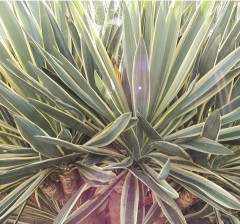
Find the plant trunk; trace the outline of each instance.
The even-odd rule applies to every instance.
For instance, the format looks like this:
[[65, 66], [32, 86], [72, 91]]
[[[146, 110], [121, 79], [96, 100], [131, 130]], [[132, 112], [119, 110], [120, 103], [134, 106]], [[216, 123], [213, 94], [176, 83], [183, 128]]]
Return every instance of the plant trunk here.
[[[198, 197], [187, 190], [183, 188], [182, 188], [179, 193], [179, 197], [176, 201], [176, 202], [181, 210], [183, 211], [192, 206], [201, 199], [198, 198]], [[166, 223], [167, 219], [165, 216], [162, 216], [158, 218], [153, 224], [162, 224]]]
[[121, 200], [121, 196], [124, 180], [122, 180], [122, 181], [118, 183], [112, 191], [109, 198], [109, 211], [110, 223], [113, 224], [120, 224], [120, 214]]

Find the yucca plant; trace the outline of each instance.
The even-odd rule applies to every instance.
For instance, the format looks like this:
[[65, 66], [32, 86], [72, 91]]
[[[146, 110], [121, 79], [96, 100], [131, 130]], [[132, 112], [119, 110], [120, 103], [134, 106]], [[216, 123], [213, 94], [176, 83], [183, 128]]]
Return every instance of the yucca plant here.
[[240, 196], [240, 65], [240, 8], [238, 2], [212, 1], [191, 2], [177, 1], [52, 1], [48, 2], [20, 1], [0, 2], [1, 33], [0, 50], [0, 190], [1, 194], [0, 209], [0, 223], [35, 223], [74, 224], [81, 223], [135, 224], [226, 223], [239, 224]]

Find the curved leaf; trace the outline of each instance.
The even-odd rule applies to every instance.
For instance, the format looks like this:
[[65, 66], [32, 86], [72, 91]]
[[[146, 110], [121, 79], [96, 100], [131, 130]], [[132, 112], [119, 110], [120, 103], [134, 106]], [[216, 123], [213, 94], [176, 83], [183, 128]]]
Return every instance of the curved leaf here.
[[189, 141], [183, 142], [185, 143], [181, 143], [180, 142], [181, 146], [194, 150], [205, 153], [209, 153], [219, 155], [229, 155], [234, 154], [229, 149], [224, 146], [220, 144], [215, 141], [205, 138], [198, 138]]
[[50, 145], [46, 145], [38, 141], [35, 137], [36, 135], [49, 136], [46, 132], [39, 127], [38, 126], [27, 119], [20, 116], [15, 116], [15, 121], [18, 129], [23, 137], [33, 148], [35, 150], [41, 154], [48, 157], [58, 157], [62, 155], [63, 155], [63, 153], [60, 148], [56, 147], [58, 146]]
[[109, 144], [115, 140], [124, 130], [127, 126], [129, 122], [131, 117], [131, 113], [125, 113], [120, 116], [112, 123], [108, 126], [102, 131], [96, 135], [90, 140], [86, 143], [83, 145], [87, 146], [91, 146], [100, 147], [105, 146]]

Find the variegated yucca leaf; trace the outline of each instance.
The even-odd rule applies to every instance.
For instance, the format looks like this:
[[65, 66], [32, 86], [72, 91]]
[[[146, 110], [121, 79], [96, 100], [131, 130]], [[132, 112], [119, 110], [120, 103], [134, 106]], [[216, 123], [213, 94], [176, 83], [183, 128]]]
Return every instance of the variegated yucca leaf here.
[[86, 223], [139, 224], [164, 223], [168, 220], [171, 224], [207, 222], [239, 224], [240, 204], [240, 75], [240, 4], [236, 1], [84, 1], [0, 1], [0, 223], [32, 223], [38, 219], [43, 223], [61, 223], [65, 224]]

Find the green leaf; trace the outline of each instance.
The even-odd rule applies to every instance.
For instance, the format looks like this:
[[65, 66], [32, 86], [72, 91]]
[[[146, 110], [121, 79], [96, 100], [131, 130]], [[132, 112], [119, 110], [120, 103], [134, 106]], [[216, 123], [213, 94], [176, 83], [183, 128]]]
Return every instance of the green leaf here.
[[[141, 164], [141, 166], [145, 174], [149, 176], [161, 189], [162, 190], [166, 193], [171, 200], [174, 199], [177, 199], [179, 196], [178, 192], [168, 183], [164, 180], [158, 179], [158, 173], [152, 168], [149, 165], [145, 164]], [[171, 204], [171, 201], [170, 202], [166, 202]], [[159, 165], [159, 160], [158, 163]]]
[[[47, 92], [43, 92], [42, 89], [45, 87], [39, 87], [39, 83], [35, 86], [32, 85], [26, 81], [24, 80], [29, 80], [23, 72], [17, 67], [9, 61], [8, 61], [4, 63], [7, 63], [2, 65], [6, 72], [6, 76], [5, 77], [16, 92], [21, 96], [26, 97], [30, 97], [36, 99], [38, 98], [38, 95], [42, 97], [42, 96], [50, 101], [51, 101], [51, 98], [48, 96], [51, 95]], [[36, 83], [36, 81], [34, 80], [35, 82], [33, 83]]]
[[5, 106], [11, 110], [14, 108], [13, 111], [19, 114], [24, 116], [30, 120], [38, 125], [49, 134], [53, 135], [55, 134], [52, 128], [49, 123], [44, 116], [40, 113], [25, 99], [17, 94], [5, 85], [4, 83], [0, 82], [0, 91], [1, 95], [0, 102], [0, 104], [2, 100], [5, 100], [3, 104], [5, 104]]
[[176, 144], [168, 142], [162, 141], [157, 141], [153, 143], [154, 147], [156, 147], [157, 151], [159, 152], [163, 152], [164, 154], [168, 154], [181, 157], [188, 158], [189, 158], [189, 156], [185, 151], [183, 148]]
[[[174, 133], [164, 138], [166, 140], [181, 139], [189, 137], [195, 137], [200, 136], [204, 123], [200, 123], [195, 125], [194, 125], [181, 130]], [[235, 121], [240, 120], [240, 109], [238, 108], [230, 111], [226, 114], [221, 117], [221, 121], [222, 127], [227, 124], [229, 124]], [[221, 138], [221, 129], [219, 132], [220, 137], [218, 138]], [[237, 131], [237, 129], [234, 130]]]
[[168, 175], [171, 169], [170, 162], [169, 158], [162, 168], [158, 176], [156, 177], [161, 180], [166, 178]]
[[199, 218], [211, 215], [213, 212], [213, 207], [211, 205], [207, 204], [202, 208], [202, 209], [196, 212], [186, 215], [186, 219]]
[[75, 204], [77, 202], [84, 191], [87, 190], [88, 187], [86, 183], [82, 185], [72, 196], [62, 208], [59, 212], [57, 216], [54, 220], [53, 224], [63, 224], [66, 219], [68, 215], [71, 211]]
[[164, 80], [164, 76], [161, 72], [163, 65], [164, 58], [166, 60], [167, 54], [166, 56], [164, 55], [165, 51], [165, 48], [169, 48], [170, 44], [169, 40], [168, 39], [169, 45], [167, 46], [166, 47], [167, 35], [167, 28], [171, 29], [171, 27], [166, 27], [166, 16], [164, 8], [164, 4], [165, 3], [161, 2], [157, 15], [156, 23], [155, 26], [153, 34], [153, 40], [151, 41], [150, 56], [150, 70], [151, 96], [151, 100], [150, 109], [152, 109], [153, 105], [156, 100], [155, 95], [156, 97], [157, 91], [162, 88], [161, 87], [163, 84]]
[[74, 107], [75, 107], [88, 116], [100, 126], [100, 127], [103, 126], [101, 121], [95, 116], [94, 116], [92, 112], [87, 109], [79, 103], [72, 97], [71, 97], [69, 93], [61, 87], [54, 81], [50, 78], [41, 70], [37, 67], [33, 65], [31, 65], [38, 78], [42, 81], [45, 87], [57, 98], [59, 98], [66, 103], [66, 102]]
[[94, 137], [84, 144], [86, 146], [93, 146], [98, 147], [105, 146], [109, 144], [115, 140], [124, 130], [129, 122], [131, 117], [131, 113], [125, 113], [120, 116], [112, 123], [106, 127], [106, 128], [96, 135]]
[[48, 52], [52, 54], [53, 54], [53, 48], [57, 46], [54, 35], [52, 27], [50, 21], [49, 21], [47, 13], [45, 9], [44, 2], [40, 2], [39, 4], [40, 12], [41, 23], [43, 43], [44, 45], [44, 49]]
[[100, 71], [104, 81], [108, 89], [112, 94], [114, 101], [121, 111], [129, 111], [127, 101], [124, 93], [122, 87], [116, 77], [115, 72], [109, 57], [104, 46], [95, 29], [95, 28], [91, 22], [89, 17], [81, 3], [81, 2], [73, 2], [69, 4], [69, 5], [75, 21], [77, 25], [77, 30], [83, 35], [83, 40], [86, 44], [92, 56]]
[[[72, 64], [65, 59], [64, 58], [59, 52], [54, 49], [54, 53], [60, 58], [62, 62], [59, 61], [47, 52], [36, 43], [32, 43], [33, 48], [34, 47], [42, 53], [52, 67], [63, 82], [73, 91], [88, 105], [92, 108], [100, 113], [109, 120], [113, 120], [114, 116], [112, 112], [107, 105], [96, 93], [90, 86], [87, 82]], [[76, 81], [76, 75], [78, 78], [78, 84]], [[67, 71], [71, 71], [71, 72], [68, 73]], [[64, 67], [68, 70], [66, 71]]]
[[10, 7], [9, 3], [7, 2], [2, 2], [1, 4], [0, 11], [1, 19], [5, 25], [7, 34], [11, 44], [13, 47], [14, 52], [22, 68], [28, 72], [35, 78], [36, 78], [32, 71], [31, 67], [29, 65], [29, 61], [33, 61], [29, 52], [30, 48], [27, 42], [23, 32], [18, 21], [17, 20], [13, 12]]
[[137, 224], [138, 213], [139, 199], [139, 184], [138, 179], [129, 172], [126, 177], [124, 182], [121, 196], [120, 213], [120, 223], [123, 224], [129, 224], [129, 223], [133, 224]]
[[[28, 199], [35, 190], [50, 173], [53, 170], [51, 169], [47, 169], [42, 171], [41, 171], [33, 177], [36, 177], [32, 179], [28, 179], [33, 181], [30, 182], [30, 184], [28, 180], [26, 185], [25, 181], [22, 185], [24, 186], [19, 185], [17, 193], [16, 191], [15, 193], [14, 191], [15, 195], [13, 193], [12, 197], [16, 197], [15, 198], [14, 202], [4, 213], [2, 208], [1, 210], [1, 213], [0, 220], [3, 220], [4, 218], [9, 216], [14, 211], [23, 203]], [[9, 196], [7, 201], [5, 198], [4, 202], [10, 204], [9, 201]], [[19, 195], [19, 191], [23, 193]], [[8, 207], [5, 204], [4, 208]], [[0, 202], [3, 203], [3, 201]]]
[[224, 42], [221, 46], [220, 51], [219, 49], [218, 59], [221, 60], [225, 58], [234, 48], [235, 50], [235, 42], [238, 35], [239, 37], [240, 21], [239, 19], [238, 21], [234, 26], [232, 30], [230, 32], [227, 37], [224, 41]]
[[39, 160], [39, 157], [37, 156], [31, 156], [31, 154], [28, 158], [28, 156], [21, 156], [21, 154], [15, 154], [11, 153], [9, 154], [1, 154], [0, 163], [0, 167], [4, 167], [19, 166], [24, 166], [30, 163], [35, 162]]
[[113, 111], [116, 116], [119, 116], [121, 113], [118, 108], [117, 106], [112, 98], [111, 94], [108, 90], [105, 84], [98, 74], [97, 74], [96, 70], [94, 73], [95, 83], [96, 86], [101, 95], [105, 101]]
[[159, 197], [167, 203], [172, 207], [175, 209], [178, 207], [174, 200], [162, 189], [160, 185], [156, 182], [148, 175], [143, 174], [142, 172], [132, 167], [130, 168], [129, 168], [133, 175], [139, 179], [142, 182], [150, 189]]
[[149, 67], [147, 51], [143, 37], [141, 36], [140, 40], [139, 40], [136, 52], [134, 57], [133, 68], [132, 83], [133, 105], [133, 109], [135, 116], [137, 111], [143, 115], [143, 117], [147, 117], [148, 109], [149, 111], [150, 91], [150, 80]]
[[35, 137], [39, 143], [41, 142], [53, 145], [55, 146], [56, 145], [66, 148], [64, 151], [72, 153], [73, 152], [85, 152], [102, 155], [109, 155], [119, 157], [124, 157], [115, 150], [113, 149], [101, 148], [93, 146], [79, 145], [74, 144], [70, 142], [65, 141], [57, 138], [54, 138], [46, 136], [36, 136], [35, 134]]
[[160, 213], [162, 212], [160, 207], [157, 202], [154, 202], [152, 205], [144, 218], [144, 222], [142, 223], [147, 224], [149, 224], [154, 222], [154, 220], [157, 220], [159, 216]]
[[134, 130], [132, 129], [130, 129], [125, 131], [120, 135], [123, 137], [124, 141], [128, 147], [128, 151], [129, 155], [134, 156], [132, 157], [136, 159], [139, 158], [141, 156], [140, 147], [139, 141]]
[[108, 5], [108, 7], [107, 12], [105, 17], [103, 26], [102, 30], [101, 39], [103, 43], [104, 46], [106, 47], [109, 41], [111, 30], [113, 26], [111, 23], [111, 20], [114, 19], [114, 15], [116, 12], [114, 1], [111, 1]]
[[202, 137], [204, 137], [214, 141], [217, 141], [219, 133], [219, 132], [221, 125], [221, 119], [220, 114], [218, 110], [216, 110], [207, 118], [203, 127], [202, 133]]
[[215, 208], [216, 208], [229, 215], [232, 214], [230, 209], [225, 207], [224, 206], [224, 205], [218, 203], [213, 200], [204, 193], [198, 188], [192, 184], [181, 181], [173, 177], [176, 181], [177, 182], [181, 185], [186, 189], [191, 192], [198, 197]]
[[208, 71], [212, 69], [215, 65], [217, 58], [221, 37], [219, 35], [214, 41], [211, 46], [208, 47], [210, 48], [206, 48], [204, 54], [200, 63], [200, 71], [201, 75], [205, 75]]
[[[239, 60], [236, 55], [235, 59], [230, 62], [233, 62], [232, 66], [231, 63], [225, 64], [236, 52], [234, 52], [227, 57], [206, 74], [206, 75], [197, 82], [192, 91], [188, 94], [186, 96], [177, 106], [182, 109], [177, 110], [173, 110], [163, 115], [156, 125], [153, 127], [159, 127], [164, 128], [165, 125], [174, 118], [178, 117], [189, 112], [210, 99], [223, 89], [226, 86], [239, 74], [240, 69], [238, 68], [233, 70], [229, 72], [224, 69], [229, 69]], [[172, 107], [179, 102], [177, 101]], [[225, 65], [222, 67], [223, 63]], [[240, 54], [240, 50], [238, 53]]]
[[175, 224], [175, 223], [182, 224], [187, 224], [187, 223], [183, 215], [184, 214], [180, 214], [180, 215], [170, 206], [162, 200], [161, 199], [157, 197], [156, 199], [163, 212], [163, 213], [167, 218], [169, 222], [170, 220], [170, 223]]
[[[227, 27], [230, 22], [231, 18], [231, 15], [233, 11], [235, 3], [233, 2], [235, 1], [228, 1], [230, 2], [226, 2], [226, 4], [224, 8], [221, 10], [223, 10], [221, 14], [220, 13], [216, 22], [216, 25], [211, 34], [208, 42], [205, 49], [203, 54], [206, 55], [206, 54], [213, 45], [215, 45], [215, 43], [214, 43], [219, 36], [220, 38], [221, 43], [224, 39], [224, 35], [227, 34]], [[215, 57], [214, 58], [219, 55], [217, 54], [213, 56]], [[212, 60], [209, 57], [210, 61]]]
[[[188, 110], [193, 108], [193, 105], [199, 104], [210, 95], [211, 92], [218, 92], [225, 86], [235, 77], [239, 74], [240, 69], [236, 69], [229, 72], [232, 67], [239, 61], [240, 55], [240, 47], [239, 47], [225, 58], [212, 69], [203, 77], [197, 82], [193, 90], [190, 94], [186, 99], [184, 103], [183, 108], [188, 108]], [[225, 81], [229, 78], [230, 78], [228, 82]], [[221, 87], [220, 84], [225, 84]]]
[[38, 141], [35, 136], [38, 135], [45, 136], [49, 136], [45, 131], [27, 119], [19, 116], [15, 116], [15, 121], [18, 129], [23, 137], [33, 148], [35, 150], [41, 154], [48, 157], [58, 157], [64, 154], [63, 153], [57, 146], [56, 146], [45, 144], [42, 143]]
[[46, 13], [51, 24], [55, 39], [56, 42], [59, 50], [76, 68], [77, 66], [73, 58], [72, 54], [71, 54], [63, 37], [63, 34], [60, 29], [51, 11], [45, 3], [44, 5], [44, 9]]
[[240, 77], [238, 77], [238, 78], [234, 84], [231, 94], [231, 100], [232, 100], [239, 96], [240, 94]]
[[1, 185], [13, 182], [14, 181], [19, 180], [19, 179], [32, 173], [41, 170], [39, 169], [44, 169], [50, 167], [59, 165], [63, 163], [69, 163], [73, 160], [83, 155], [83, 153], [77, 153], [73, 154], [67, 155], [66, 156], [48, 159], [36, 162], [20, 167], [16, 168], [3, 172], [0, 173], [0, 183]]
[[91, 137], [95, 132], [90, 126], [78, 119], [64, 112], [63, 111], [46, 104], [36, 100], [31, 99], [27, 100], [35, 107], [39, 110], [55, 119], [65, 125], [75, 130], [77, 130]]
[[80, 174], [86, 178], [91, 181], [95, 181], [106, 184], [111, 181], [115, 179], [116, 177], [116, 175], [111, 171], [106, 171], [99, 167], [94, 165], [90, 167], [86, 166], [79, 162], [76, 162], [75, 165], [76, 165], [78, 169]]
[[[153, 87], [157, 90], [155, 95], [151, 95], [151, 98], [153, 98], [157, 95], [158, 96], [154, 101], [154, 107], [150, 109], [152, 109], [151, 118], [152, 116], [156, 117], [161, 111], [155, 114], [157, 107], [162, 100], [166, 94], [162, 94], [164, 93], [164, 89], [166, 85], [168, 80], [171, 67], [174, 59], [173, 55], [174, 55], [177, 44], [180, 26], [182, 10], [183, 8], [183, 1], [175, 1], [170, 5], [167, 16], [166, 13], [167, 7], [164, 3], [160, 4], [159, 11], [158, 20], [156, 24], [155, 30], [156, 34], [154, 35], [162, 35], [158, 37], [156, 36], [155, 42], [152, 47], [154, 52], [159, 50], [164, 52], [160, 53], [154, 55], [155, 57], [152, 62], [157, 64], [155, 66], [150, 68], [153, 72], [158, 72], [158, 76], [156, 79], [152, 79], [152, 82], [156, 81], [156, 86]], [[163, 53], [162, 57], [160, 57], [160, 61], [158, 61], [158, 56], [162, 56], [160, 55]], [[159, 23], [163, 22], [164, 24], [160, 26]], [[154, 71], [155, 68], [159, 70]], [[173, 64], [177, 65], [178, 63]], [[153, 65], [151, 62], [151, 66]]]
[[[23, 1], [17, 1], [13, 3], [14, 5], [14, 9], [15, 9], [19, 20], [20, 20], [23, 27], [26, 32], [27, 32], [39, 43], [37, 44], [43, 45], [43, 41], [41, 36], [40, 33], [40, 28], [37, 23], [37, 22], [34, 17], [30, 14], [32, 13]], [[44, 66], [45, 62], [43, 58], [39, 53], [34, 51], [31, 48], [34, 59], [34, 60], [39, 67]]]
[[126, 67], [128, 82], [129, 82], [130, 90], [132, 87], [132, 77], [133, 71], [132, 73], [133, 67], [134, 57], [136, 50], [137, 46], [137, 42], [135, 38], [133, 27], [133, 26], [129, 12], [128, 8], [126, 4], [127, 3], [123, 3], [123, 47], [124, 59], [124, 63]]
[[234, 209], [240, 209], [240, 202], [233, 196], [227, 191], [222, 188], [218, 185], [211, 181], [203, 177], [192, 172], [186, 171], [182, 169], [173, 169], [169, 172], [176, 178], [180, 180], [193, 185], [200, 190], [214, 201], [222, 205], [227, 208]]
[[114, 163], [104, 167], [103, 170], [112, 170], [126, 168], [130, 167], [133, 163], [133, 158], [128, 156], [129, 157], [127, 157], [118, 163]]
[[162, 139], [162, 138], [159, 134], [151, 125], [138, 111], [137, 113], [137, 118], [138, 116], [140, 126], [142, 127], [148, 137], [153, 140], [157, 141], [161, 141]]
[[205, 153], [209, 153], [219, 155], [229, 155], [233, 154], [232, 151], [220, 144], [215, 141], [208, 139], [203, 137], [203, 138], [192, 139], [192, 140], [184, 142], [185, 143], [180, 143], [180, 145], [186, 148], [187, 148], [201, 152]]
[[[182, 87], [187, 78], [189, 74], [190, 69], [192, 66], [203, 43], [203, 41], [212, 22], [213, 16], [211, 16], [203, 23], [202, 27], [199, 30], [196, 36], [193, 40], [191, 44], [187, 43], [187, 46], [181, 48], [179, 47], [183, 44], [182, 42], [178, 44], [178, 48], [180, 53], [176, 56], [176, 60], [170, 73], [168, 77], [166, 78], [167, 82], [165, 88], [164, 98], [163, 99], [160, 105], [158, 110], [161, 111], [168, 105], [168, 103], [172, 101]], [[185, 55], [183, 56], [183, 52], [181, 51], [185, 51]], [[182, 36], [181, 40], [185, 38], [183, 37]], [[193, 34], [193, 31], [189, 33]]]
[[227, 141], [236, 140], [234, 139], [239, 139], [240, 137], [240, 125], [236, 126], [235, 126], [227, 128], [221, 129], [219, 133], [219, 142]]
[[145, 16], [144, 37], [145, 42], [146, 44], [146, 48], [148, 52], [149, 56], [150, 55], [150, 51], [152, 39], [154, 28], [154, 7], [152, 2], [147, 1], [145, 2], [144, 3], [143, 12]]

